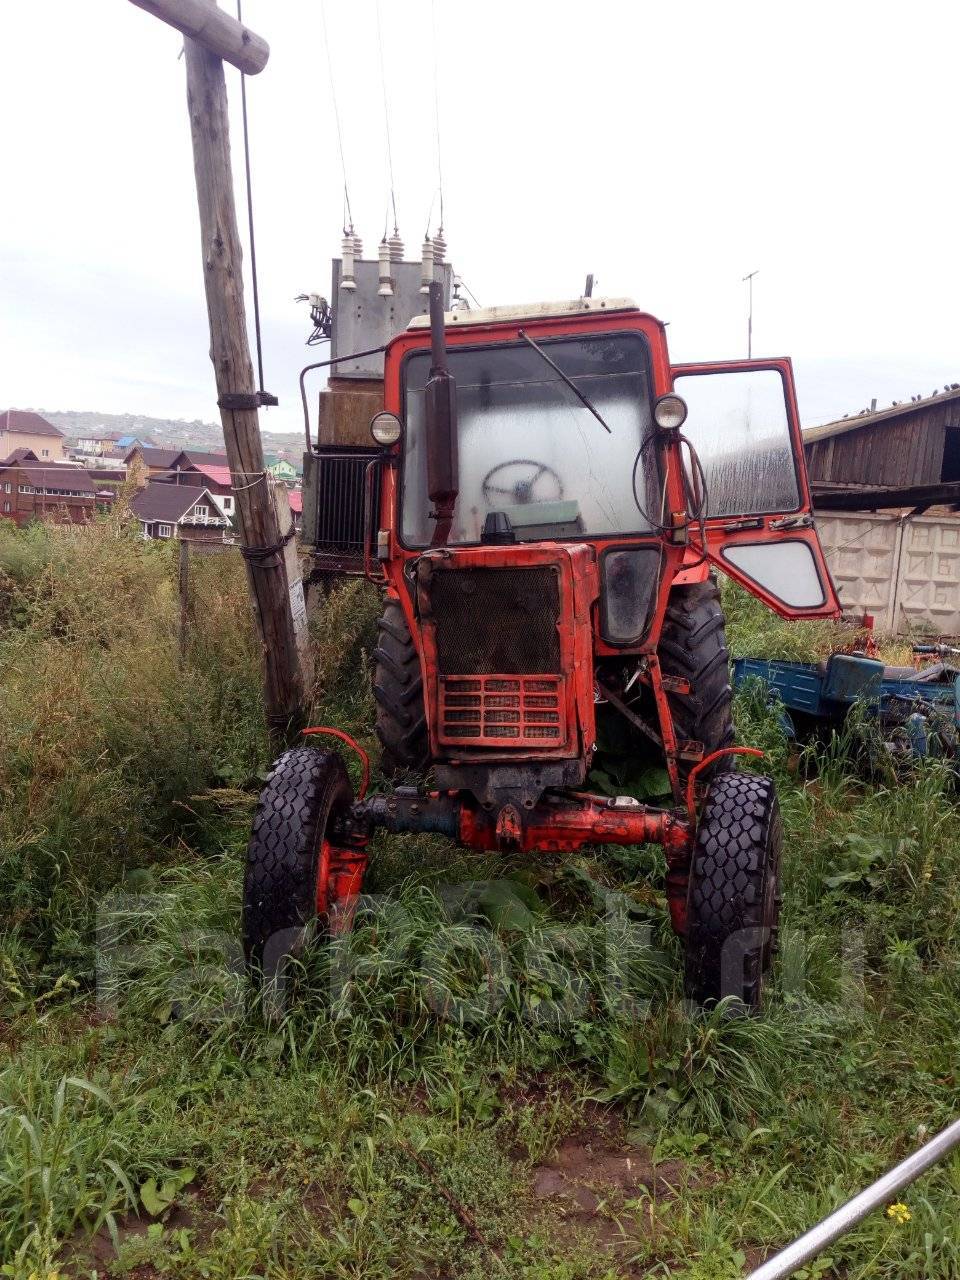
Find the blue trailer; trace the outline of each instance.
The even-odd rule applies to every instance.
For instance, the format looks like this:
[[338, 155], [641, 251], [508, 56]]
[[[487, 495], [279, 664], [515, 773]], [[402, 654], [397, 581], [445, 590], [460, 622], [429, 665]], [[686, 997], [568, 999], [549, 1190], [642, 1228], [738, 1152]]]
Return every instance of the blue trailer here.
[[812, 725], [841, 727], [851, 707], [858, 702], [875, 718], [890, 749], [898, 754], [956, 756], [960, 737], [960, 671], [942, 661], [920, 671], [907, 667], [890, 667], [875, 659], [855, 654], [836, 653], [820, 664], [741, 658], [733, 662], [733, 683], [738, 688], [751, 678], [758, 678], [767, 687], [769, 698], [780, 706], [784, 727], [795, 738]]

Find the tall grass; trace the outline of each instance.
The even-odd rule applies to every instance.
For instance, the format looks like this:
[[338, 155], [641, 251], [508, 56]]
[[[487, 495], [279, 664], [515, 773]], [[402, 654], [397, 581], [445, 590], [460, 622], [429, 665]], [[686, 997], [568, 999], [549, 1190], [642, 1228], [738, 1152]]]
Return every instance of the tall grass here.
[[[528, 1188], [530, 1166], [599, 1105], [621, 1118], [632, 1143], [690, 1167], [690, 1192], [617, 1205], [638, 1269], [690, 1279], [741, 1274], [744, 1249], [785, 1241], [906, 1152], [920, 1123], [935, 1128], [960, 1104], [955, 1059], [960, 1003], [960, 838], [951, 779], [934, 763], [899, 778], [864, 773], [845, 739], [813, 745], [800, 761], [762, 693], [748, 687], [736, 699], [737, 740], [762, 747], [784, 810], [784, 953], [767, 1016], [753, 1020], [693, 1014], [680, 999], [681, 948], [667, 927], [663, 855], [650, 847], [531, 859], [470, 855], [435, 837], [376, 840], [367, 888], [373, 896], [343, 939], [307, 950], [283, 1017], [266, 1026], [241, 974], [237, 943], [242, 854], [251, 803], [270, 752], [262, 727], [259, 660], [239, 557], [195, 558], [187, 661], [179, 666], [175, 548], [144, 543], [117, 520], [87, 528], [0, 529], [0, 1033], [11, 1059], [0, 1071], [0, 1265], [17, 1280], [53, 1275], [80, 1239], [155, 1201], [157, 1189], [189, 1200], [188, 1174], [196, 1169], [212, 1229], [173, 1229], [160, 1214], [150, 1236], [121, 1244], [124, 1271], [184, 1275], [490, 1275], [492, 1256], [464, 1233], [437, 1184], [467, 1207], [504, 1262], [498, 1273], [548, 1280], [621, 1275], [592, 1238], [580, 1254], [559, 1217], [543, 1230]], [[836, 1250], [836, 1275], [956, 1277], [960, 1176], [947, 1167], [909, 1197], [914, 1220], [902, 1230], [876, 1219]], [[311, 716], [373, 743], [368, 670], [379, 604], [376, 590], [355, 581], [334, 592], [312, 622], [318, 663]], [[789, 628], [735, 589], [725, 592], [734, 652], [805, 659], [823, 656], [842, 634], [828, 623]], [[89, 997], [97, 905], [108, 919], [97, 1006]], [[437, 1177], [427, 1176], [409, 1153], [423, 1154]]]
[[90, 895], [116, 882], [132, 868], [167, 855], [196, 820], [191, 797], [213, 787], [233, 785], [255, 776], [265, 761], [258, 664], [239, 556], [194, 558], [190, 640], [185, 665], [178, 665], [178, 602], [173, 545], [144, 542], [122, 519], [103, 519], [87, 529], [41, 524], [22, 531], [0, 524], [0, 588], [5, 602], [0, 627], [0, 895], [6, 907], [6, 923], [54, 963], [78, 963], [89, 939]]

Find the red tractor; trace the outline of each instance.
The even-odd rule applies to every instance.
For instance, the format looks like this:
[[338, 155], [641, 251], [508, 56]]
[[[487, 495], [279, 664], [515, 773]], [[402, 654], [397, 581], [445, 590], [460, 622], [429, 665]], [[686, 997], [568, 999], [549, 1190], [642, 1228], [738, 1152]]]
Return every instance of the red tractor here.
[[[361, 891], [369, 842], [374, 831], [442, 833], [462, 846], [531, 856], [606, 844], [664, 846], [672, 927], [685, 939], [687, 994], [703, 1004], [731, 995], [757, 1010], [777, 928], [781, 823], [772, 779], [731, 769], [735, 748], [724, 618], [713, 570], [720, 569], [788, 618], [836, 616], [840, 610], [814, 527], [790, 362], [786, 359], [671, 366], [663, 324], [625, 299], [588, 298], [552, 305], [443, 313], [440, 287], [433, 285], [429, 317], [418, 317], [385, 348], [385, 409], [371, 425], [381, 451], [368, 468], [369, 494], [376, 495], [367, 566], [386, 588], [373, 679], [384, 773], [417, 775], [421, 784], [367, 795], [368, 767], [357, 799], [340, 754], [303, 745], [278, 759], [258, 803], [249, 846], [243, 908], [244, 944], [250, 970], [267, 978]], [[672, 801], [667, 808], [648, 807], [625, 778], [654, 762], [667, 772]], [[595, 769], [622, 783], [624, 794], [597, 794], [587, 778]]]

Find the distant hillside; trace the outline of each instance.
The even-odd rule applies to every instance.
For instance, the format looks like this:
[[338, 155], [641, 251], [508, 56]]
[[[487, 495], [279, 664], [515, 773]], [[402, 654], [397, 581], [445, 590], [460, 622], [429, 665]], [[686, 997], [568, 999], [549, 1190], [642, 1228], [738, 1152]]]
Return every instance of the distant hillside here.
[[[51, 411], [35, 410], [65, 433], [68, 439], [73, 441], [100, 432], [115, 432], [151, 438], [159, 448], [185, 448], [189, 446], [206, 451], [222, 451], [224, 447], [222, 427], [219, 423], [165, 419], [133, 414], [109, 414], [92, 411]], [[302, 457], [303, 436], [295, 432], [278, 433], [268, 432], [263, 434], [265, 452], [272, 455], [285, 456], [299, 465]]]

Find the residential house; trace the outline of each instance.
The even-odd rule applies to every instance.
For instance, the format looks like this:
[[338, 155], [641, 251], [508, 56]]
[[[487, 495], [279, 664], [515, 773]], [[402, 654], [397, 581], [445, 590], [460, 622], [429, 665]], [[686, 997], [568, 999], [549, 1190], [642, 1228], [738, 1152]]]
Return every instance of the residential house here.
[[[172, 478], [175, 483], [183, 485], [205, 486], [221, 508], [224, 514], [232, 520], [236, 510], [236, 500], [234, 495], [231, 472], [228, 465], [214, 465], [207, 463], [191, 463], [181, 467]], [[295, 527], [298, 531], [302, 524], [302, 490], [289, 490], [287, 495]], [[183, 454], [184, 459], [197, 457], [194, 452]]]
[[40, 461], [56, 461], [65, 459], [64, 433], [37, 413], [12, 409], [0, 412], [0, 458], [7, 458], [17, 450], [24, 449], [32, 452]]
[[182, 485], [205, 486], [225, 515], [232, 519], [235, 509], [235, 501], [230, 470], [228, 465], [214, 465], [207, 463], [190, 463], [179, 470], [174, 478], [175, 482]]
[[82, 436], [74, 446], [76, 453], [85, 459], [105, 459], [119, 463], [134, 447], [153, 448], [153, 442], [148, 438], [141, 438], [128, 433], [116, 432], [98, 432]]
[[144, 538], [168, 539], [179, 538], [192, 543], [204, 544], [209, 550], [233, 542], [230, 520], [225, 516], [206, 486], [195, 486], [191, 484], [174, 484], [159, 480], [152, 480], [131, 499], [131, 511], [140, 521]]
[[20, 447], [0, 463], [0, 516], [21, 526], [38, 519], [50, 519], [59, 523], [88, 523], [93, 517], [98, 504], [97, 490], [89, 472], [84, 468], [66, 463], [48, 463], [31, 450]]
[[156, 478], [165, 477], [172, 469], [174, 461], [180, 454], [180, 450], [149, 447], [136, 444], [124, 454], [123, 461], [129, 473], [137, 478], [138, 482], [144, 484]]
[[226, 466], [227, 462], [226, 454], [191, 450], [153, 448], [137, 444], [127, 451], [123, 460], [130, 471], [143, 479], [143, 481], [156, 479], [175, 480], [178, 472], [199, 464]]
[[120, 438], [120, 433], [98, 430], [87, 434], [79, 438], [77, 442], [77, 449], [84, 454], [96, 456], [113, 453], [116, 449]]
[[276, 479], [289, 486], [293, 486], [297, 482], [298, 474], [296, 468], [285, 458], [268, 455], [265, 459], [265, 465], [268, 472]]
[[174, 465], [176, 469], [183, 469], [192, 465], [202, 465], [227, 466], [227, 456], [225, 451], [204, 451], [188, 448], [180, 453]]

